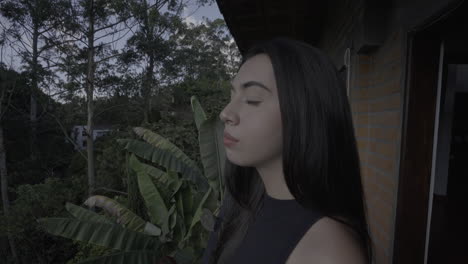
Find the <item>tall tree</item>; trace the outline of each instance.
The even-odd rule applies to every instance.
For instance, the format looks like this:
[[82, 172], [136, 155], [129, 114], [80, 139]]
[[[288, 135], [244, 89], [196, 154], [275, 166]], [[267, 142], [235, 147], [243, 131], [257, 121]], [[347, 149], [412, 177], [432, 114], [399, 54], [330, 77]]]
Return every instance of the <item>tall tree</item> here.
[[229, 86], [229, 82], [232, 78], [239, 67], [240, 61], [240, 54], [234, 41], [227, 28], [225, 22], [221, 19], [217, 19], [213, 21], [206, 20], [198, 25], [187, 23], [183, 31], [177, 36], [175, 40], [177, 48], [171, 55], [171, 63], [166, 69], [167, 74], [178, 80], [172, 87], [176, 110], [179, 106], [190, 105], [190, 97], [185, 94], [195, 95], [207, 105], [207, 114], [216, 113], [222, 109], [222, 101], [225, 101], [226, 90]]
[[67, 9], [68, 1], [64, 0], [5, 0], [0, 3], [0, 13], [11, 22], [13, 26], [8, 33], [12, 36], [16, 43], [13, 47], [18, 55], [20, 55], [28, 73], [31, 90], [30, 97], [30, 120], [31, 124], [30, 145], [30, 153], [32, 160], [36, 160], [36, 134], [38, 118], [38, 90], [45, 75], [49, 73], [46, 66], [48, 59], [47, 52], [57, 44], [56, 30], [62, 25], [67, 18], [64, 13]]
[[179, 49], [172, 53], [172, 61], [176, 62], [173, 66], [172, 72], [181, 76], [185, 76], [184, 80], [193, 80], [203, 78], [214, 80], [226, 80], [232, 78], [236, 71], [240, 61], [240, 54], [223, 19], [216, 19], [212, 21], [206, 19], [204, 22], [197, 25], [190, 23], [186, 24], [183, 31], [181, 31], [175, 40]]
[[93, 137], [95, 109], [94, 100], [96, 89], [96, 84], [99, 78], [95, 73], [101, 73], [106, 71], [109, 60], [119, 56], [119, 52], [111, 47], [121, 38], [117, 34], [124, 30], [128, 30], [123, 24], [129, 18], [116, 15], [122, 6], [122, 2], [117, 0], [78, 0], [73, 2], [72, 8], [73, 20], [70, 24], [65, 33], [70, 39], [76, 39], [75, 45], [70, 47], [76, 48], [74, 57], [79, 60], [75, 63], [80, 64], [81, 73], [78, 69], [78, 74], [82, 74], [84, 81], [84, 87], [87, 104], [87, 123], [86, 128], [88, 191], [88, 195], [92, 195], [96, 187], [94, 141]]
[[[3, 118], [7, 110], [10, 106], [11, 101], [11, 97], [16, 86], [16, 74], [5, 70], [2, 64], [0, 64], [0, 168], [1, 190], [2, 198], [3, 212], [5, 216], [9, 216], [10, 210], [10, 203], [8, 195], [8, 173], [6, 163], [6, 154], [7, 156], [4, 140]], [[15, 242], [12, 236], [8, 234], [8, 241], [10, 246], [10, 250], [16, 262], [18, 262], [18, 256]]]
[[[186, 4], [183, 0], [133, 0], [128, 2], [128, 8], [126, 9], [137, 23], [134, 35], [127, 40], [127, 44], [125, 48], [125, 55], [122, 59], [125, 65], [129, 65], [141, 69], [141, 81], [140, 93], [144, 101], [144, 107], [143, 114], [145, 123], [149, 123], [153, 121], [151, 115], [153, 106], [152, 101], [154, 95], [159, 96], [165, 81], [164, 69], [166, 68], [170, 55], [176, 47], [172, 37], [176, 35], [182, 30], [183, 22], [182, 24], [181, 14]], [[205, 1], [196, 1], [197, 4], [203, 5]]]

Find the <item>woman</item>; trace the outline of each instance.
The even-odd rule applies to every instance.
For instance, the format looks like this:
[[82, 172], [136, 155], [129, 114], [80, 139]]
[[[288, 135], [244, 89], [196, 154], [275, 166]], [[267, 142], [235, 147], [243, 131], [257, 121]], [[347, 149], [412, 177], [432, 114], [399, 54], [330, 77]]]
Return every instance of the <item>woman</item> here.
[[323, 52], [305, 43], [285, 38], [278, 38], [255, 45], [248, 51], [237, 74], [232, 82], [231, 99], [219, 116], [225, 124], [225, 143], [226, 157], [225, 172], [227, 192], [214, 231], [211, 235], [203, 257], [203, 263], [266, 263], [270, 264], [281, 263], [291, 264], [322, 263], [338, 264], [371, 263], [372, 253], [365, 214], [360, 174], [360, 167], [349, 104], [344, 85], [334, 65]]

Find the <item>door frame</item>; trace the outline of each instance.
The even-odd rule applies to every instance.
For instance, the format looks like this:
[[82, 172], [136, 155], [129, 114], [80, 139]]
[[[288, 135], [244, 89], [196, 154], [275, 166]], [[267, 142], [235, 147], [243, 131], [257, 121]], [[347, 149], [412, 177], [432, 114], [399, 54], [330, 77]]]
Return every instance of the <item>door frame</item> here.
[[441, 57], [441, 47], [448, 21], [468, 5], [463, 1], [459, 1], [448, 5], [442, 9], [434, 11], [434, 15], [408, 30], [406, 36], [406, 46], [407, 54], [405, 67], [401, 140], [398, 190], [393, 251], [393, 263], [426, 263], [426, 245], [428, 221], [428, 216], [430, 212], [431, 190], [435, 128], [437, 117], [439, 78], [439, 61]]

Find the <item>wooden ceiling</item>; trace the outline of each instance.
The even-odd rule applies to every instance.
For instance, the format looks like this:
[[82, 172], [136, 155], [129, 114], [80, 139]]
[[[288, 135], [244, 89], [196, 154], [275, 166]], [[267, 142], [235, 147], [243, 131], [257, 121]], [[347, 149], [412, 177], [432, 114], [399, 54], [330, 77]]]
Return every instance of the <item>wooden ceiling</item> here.
[[321, 37], [327, 13], [327, 1], [307, 0], [291, 0], [287, 1], [273, 0], [217, 0], [217, 4], [236, 42], [241, 53], [244, 54], [250, 46], [256, 42], [279, 36], [285, 36], [301, 40], [314, 45]]

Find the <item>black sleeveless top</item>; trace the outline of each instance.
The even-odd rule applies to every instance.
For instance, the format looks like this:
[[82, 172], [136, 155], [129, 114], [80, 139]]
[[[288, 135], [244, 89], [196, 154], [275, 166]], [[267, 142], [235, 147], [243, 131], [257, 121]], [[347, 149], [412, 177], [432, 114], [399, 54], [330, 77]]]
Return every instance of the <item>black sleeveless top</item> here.
[[[246, 235], [232, 258], [227, 262], [230, 264], [238, 263], [247, 264], [268, 264], [284, 264], [298, 243], [311, 226], [323, 216], [318, 210], [307, 209], [301, 206], [295, 199], [285, 200], [276, 199], [265, 193], [262, 207], [258, 213], [253, 223], [249, 227]], [[202, 259], [203, 264], [208, 263], [208, 256], [214, 248], [217, 242], [216, 234], [219, 230], [219, 219], [215, 226], [215, 230], [211, 232], [207, 246]], [[222, 207], [218, 218], [222, 218], [224, 214]]]

